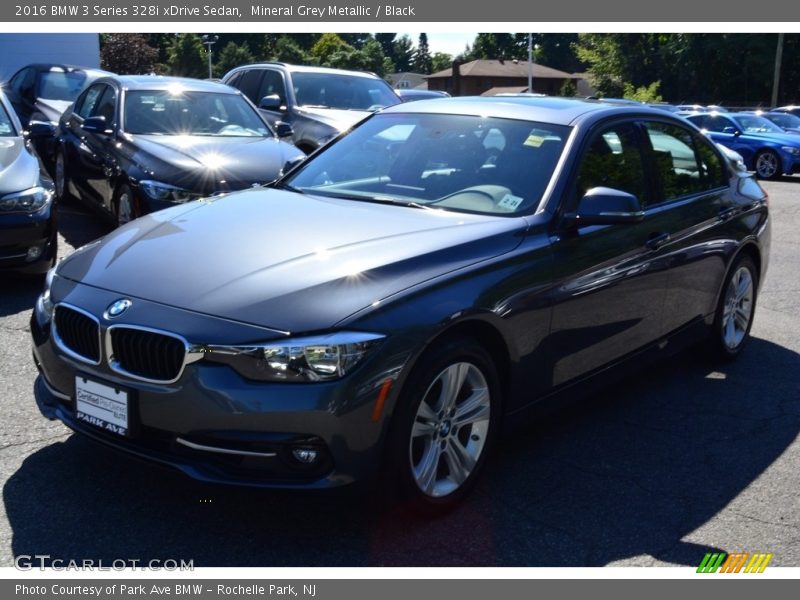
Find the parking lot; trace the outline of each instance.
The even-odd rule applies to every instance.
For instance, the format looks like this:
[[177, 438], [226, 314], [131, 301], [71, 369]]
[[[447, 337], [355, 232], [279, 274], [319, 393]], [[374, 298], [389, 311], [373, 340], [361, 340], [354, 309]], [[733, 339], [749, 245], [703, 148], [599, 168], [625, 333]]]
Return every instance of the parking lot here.
[[[800, 330], [800, 176], [767, 183], [774, 231], [770, 268], [760, 296], [751, 344], [736, 364], [710, 365], [698, 351], [690, 351], [526, 428], [501, 443], [476, 491], [457, 511], [433, 521], [414, 518], [401, 510], [376, 507], [372, 496], [290, 494], [202, 485], [170, 470], [125, 457], [73, 435], [60, 423], [46, 421], [37, 411], [31, 391], [36, 372], [29, 354], [28, 318], [41, 282], [4, 277], [0, 281], [0, 452], [0, 473], [3, 481], [0, 526], [0, 566], [11, 566], [16, 555], [44, 554], [63, 559], [193, 559], [195, 566], [639, 566], [698, 564], [707, 551], [774, 552], [773, 566], [800, 566]], [[106, 225], [71, 203], [60, 211], [62, 255], [106, 232]]]

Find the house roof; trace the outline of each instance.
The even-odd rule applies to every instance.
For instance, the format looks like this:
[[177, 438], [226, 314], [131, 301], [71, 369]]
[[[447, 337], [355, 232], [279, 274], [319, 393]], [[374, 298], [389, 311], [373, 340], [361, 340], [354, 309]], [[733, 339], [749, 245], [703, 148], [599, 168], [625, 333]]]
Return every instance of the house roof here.
[[[461, 77], [503, 77], [524, 78], [528, 77], [528, 63], [524, 61], [478, 59], [461, 65], [460, 70]], [[579, 79], [575, 75], [542, 65], [533, 63], [533, 79], [539, 78], [562, 79]], [[430, 75], [427, 78], [445, 78], [452, 77], [452, 67]]]
[[523, 93], [529, 91], [527, 86], [504, 86], [499, 87], [493, 87], [479, 95], [484, 96], [495, 96], [499, 94], [518, 94]]

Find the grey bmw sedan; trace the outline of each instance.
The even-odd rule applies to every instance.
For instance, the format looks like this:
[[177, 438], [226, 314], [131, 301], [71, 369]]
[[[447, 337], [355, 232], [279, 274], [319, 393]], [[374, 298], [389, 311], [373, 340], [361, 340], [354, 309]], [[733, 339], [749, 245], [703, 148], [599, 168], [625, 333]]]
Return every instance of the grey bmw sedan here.
[[431, 511], [454, 505], [473, 487], [504, 424], [516, 422], [551, 400], [571, 396], [602, 377], [692, 343], [705, 342], [721, 360], [733, 359], [745, 348], [769, 257], [770, 225], [766, 193], [691, 124], [660, 110], [563, 98], [445, 98], [399, 105], [375, 114], [271, 185], [187, 203], [147, 215], [76, 251], [51, 271], [30, 321], [39, 372], [34, 391], [42, 413], [107, 446], [179, 468], [191, 477], [211, 482], [286, 488], [328, 488], [385, 478], [411, 503]]

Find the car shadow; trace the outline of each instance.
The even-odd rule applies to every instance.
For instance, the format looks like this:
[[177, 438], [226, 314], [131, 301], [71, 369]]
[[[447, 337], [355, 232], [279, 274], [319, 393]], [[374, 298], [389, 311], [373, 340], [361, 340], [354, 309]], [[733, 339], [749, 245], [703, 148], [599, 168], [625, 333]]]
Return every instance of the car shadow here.
[[[99, 216], [91, 212], [79, 202], [73, 199], [59, 201], [59, 232], [65, 241], [74, 248], [82, 246], [110, 232], [114, 228]], [[59, 252], [62, 257], [66, 252]]]
[[682, 565], [697, 565], [709, 548], [691, 543], [691, 534], [713, 519], [766, 471], [796, 438], [800, 429], [800, 407], [794, 375], [800, 370], [800, 354], [761, 339], [754, 339], [736, 364], [709, 366], [696, 351], [682, 354], [521, 430], [501, 443], [472, 495], [457, 510], [436, 519], [418, 518], [397, 504], [388, 509], [376, 504], [376, 496], [293, 494], [199, 484], [176, 472], [126, 457], [74, 435], [28, 456], [3, 487], [3, 501], [13, 534], [13, 555], [49, 555], [53, 560], [184, 559], [201, 566], [595, 566], [644, 555]]

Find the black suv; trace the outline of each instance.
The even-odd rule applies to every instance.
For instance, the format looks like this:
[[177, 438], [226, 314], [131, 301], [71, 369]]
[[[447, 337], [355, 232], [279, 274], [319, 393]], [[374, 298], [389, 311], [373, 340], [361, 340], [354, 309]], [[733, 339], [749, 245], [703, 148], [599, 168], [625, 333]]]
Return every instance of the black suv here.
[[232, 70], [223, 77], [222, 82], [238, 89], [258, 107], [262, 114], [279, 133], [285, 132], [290, 135], [294, 144], [306, 153], [312, 152], [374, 111], [401, 102], [389, 84], [372, 73], [357, 72], [319, 67], [299, 66], [273, 62], [241, 66]]

